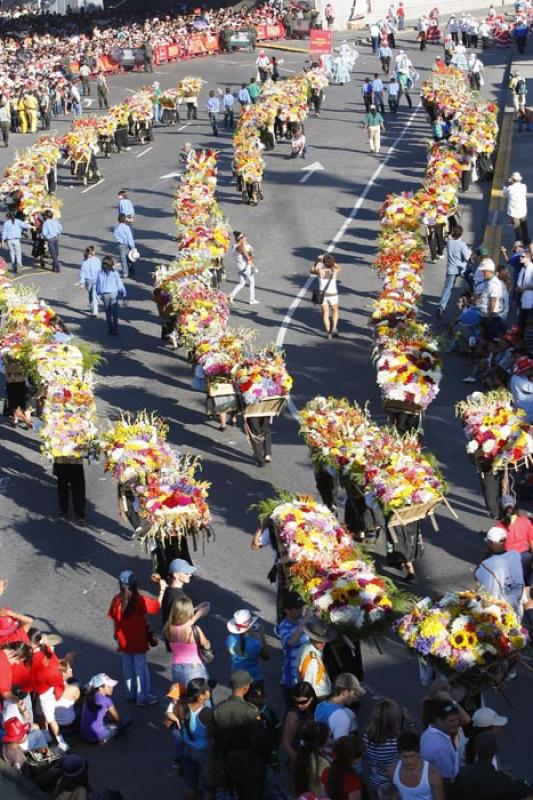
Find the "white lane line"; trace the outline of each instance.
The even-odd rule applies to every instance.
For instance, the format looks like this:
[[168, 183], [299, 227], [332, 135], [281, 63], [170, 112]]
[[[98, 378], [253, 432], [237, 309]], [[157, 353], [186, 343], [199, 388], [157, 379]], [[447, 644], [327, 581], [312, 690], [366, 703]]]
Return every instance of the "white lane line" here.
[[84, 194], [90, 191], [104, 183], [106, 179], [105, 178], [101, 178], [98, 182], [82, 190], [81, 194]]
[[125, 90], [126, 91], [132, 94], [135, 94], [135, 90], [126, 87]]
[[192, 124], [192, 120], [182, 126], [177, 129], [178, 133], [179, 132], [185, 129]]
[[[420, 102], [409, 118], [402, 131], [389, 148], [384, 159], [376, 169], [357, 200], [352, 209], [326, 250], [326, 253], [332, 253], [355, 219], [365, 200], [393, 153], [405, 136], [422, 104]], [[293, 300], [281, 324], [276, 340], [276, 345], [281, 348], [284, 343], [287, 332], [291, 324], [294, 315], [303, 298], [307, 295], [316, 276], [309, 276]], [[298, 411], [293, 401], [289, 398], [288, 408], [293, 418], [298, 419]]]
[[140, 158], [142, 157], [153, 149], [153, 146], [150, 146], [145, 150], [140, 153], [135, 157]]

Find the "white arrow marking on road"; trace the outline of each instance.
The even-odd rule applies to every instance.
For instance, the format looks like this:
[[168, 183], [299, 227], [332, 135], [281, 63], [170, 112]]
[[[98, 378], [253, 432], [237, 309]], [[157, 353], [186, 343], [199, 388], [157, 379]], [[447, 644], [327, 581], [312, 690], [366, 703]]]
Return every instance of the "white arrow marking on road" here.
[[94, 103], [94, 99], [91, 99], [87, 98], [83, 100], [83, 103], [86, 108], [88, 108]]
[[304, 167], [301, 169], [307, 173], [301, 178], [300, 183], [305, 183], [311, 176], [315, 171], [321, 171], [325, 169], [321, 163], [317, 161], [310, 165]]
[[158, 179], [167, 179], [177, 177], [181, 174], [178, 172], [172, 172], [159, 177], [161, 178]]

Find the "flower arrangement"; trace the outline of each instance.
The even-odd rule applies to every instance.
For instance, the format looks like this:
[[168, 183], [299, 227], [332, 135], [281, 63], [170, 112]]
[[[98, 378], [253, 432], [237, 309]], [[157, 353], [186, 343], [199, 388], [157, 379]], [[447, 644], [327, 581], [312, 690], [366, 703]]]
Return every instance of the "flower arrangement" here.
[[438, 394], [440, 382], [442, 378], [442, 360], [438, 352], [438, 345], [436, 341], [430, 339], [421, 342], [413, 341], [407, 342], [396, 339], [383, 346], [376, 359], [377, 373], [377, 381], [385, 400], [398, 401], [412, 403], [421, 409], [425, 410]]
[[245, 405], [249, 405], [273, 397], [281, 397], [286, 396], [290, 393], [293, 381], [286, 368], [283, 353], [275, 348], [266, 348], [253, 356], [244, 359], [233, 371], [233, 380], [237, 391], [241, 396]]
[[177, 89], [178, 93], [185, 98], [192, 97], [196, 97], [200, 94], [204, 81], [200, 78], [188, 76], [179, 81]]
[[416, 604], [395, 626], [396, 632], [405, 645], [441, 672], [460, 676], [473, 670], [485, 668], [519, 653], [528, 643], [529, 637], [511, 606], [484, 593], [471, 591], [446, 593], [440, 600], [433, 601], [428, 596]]
[[484, 393], [476, 392], [464, 401], [457, 404], [456, 411], [462, 421], [467, 442], [467, 452], [474, 457], [490, 463], [493, 470], [499, 470], [511, 466], [516, 466], [533, 455], [533, 427], [527, 420], [527, 412], [513, 406], [511, 393], [504, 389]]
[[114, 479], [120, 483], [131, 481], [138, 485], [146, 483], [150, 474], [161, 469], [172, 467], [174, 454], [166, 442], [168, 427], [161, 419], [154, 415], [149, 416], [145, 411], [134, 416], [125, 413], [113, 424], [108, 432], [101, 434], [102, 448], [105, 457], [104, 470], [111, 473]]
[[151, 121], [153, 112], [152, 98], [150, 90], [144, 89], [137, 92], [130, 97], [126, 99], [125, 104], [133, 121], [137, 123], [147, 123]]
[[209, 483], [196, 480], [194, 474], [199, 465], [199, 459], [175, 458], [173, 469], [149, 474], [146, 483], [139, 490], [141, 516], [149, 520], [151, 527], [147, 535], [164, 539], [168, 537], [180, 537], [184, 535], [195, 535], [210, 529], [211, 517], [207, 502]]
[[313, 461], [340, 469], [349, 463], [352, 445], [358, 438], [363, 427], [368, 428], [370, 424], [368, 415], [355, 403], [351, 404], [348, 400], [320, 396], [310, 400], [299, 413], [300, 433], [310, 450]]
[[96, 424], [96, 410], [91, 377], [71, 378], [66, 382], [51, 383], [47, 387], [42, 417], [44, 425], [39, 430], [42, 451], [50, 460], [67, 457], [82, 458], [95, 454], [98, 450], [98, 432]]
[[485, 153], [489, 154], [493, 152], [496, 144], [498, 133], [497, 115], [498, 107], [493, 103], [481, 103], [473, 100], [461, 111], [459, 127], [452, 134], [449, 141], [459, 150], [463, 150], [473, 153]]
[[412, 193], [404, 192], [400, 194], [389, 194], [378, 211], [382, 226], [415, 231], [419, 228], [419, 209], [416, 199]]
[[229, 380], [236, 363], [240, 362], [244, 357], [245, 348], [248, 351], [256, 332], [251, 329], [241, 328], [234, 330], [229, 329], [218, 335], [210, 335], [198, 340], [195, 344], [193, 355], [194, 361], [202, 366], [204, 374], [208, 380], [224, 378]]

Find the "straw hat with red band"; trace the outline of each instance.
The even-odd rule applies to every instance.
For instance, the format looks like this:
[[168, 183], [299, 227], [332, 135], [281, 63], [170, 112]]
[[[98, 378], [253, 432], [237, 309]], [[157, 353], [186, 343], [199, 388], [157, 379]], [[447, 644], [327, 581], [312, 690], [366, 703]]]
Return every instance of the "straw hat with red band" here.
[[230, 632], [236, 634], [243, 634], [247, 632], [257, 620], [257, 616], [254, 616], [249, 609], [242, 609], [235, 612], [233, 618], [227, 622], [227, 627]]
[[30, 723], [23, 724], [18, 718], [13, 717], [3, 722], [4, 731], [4, 735], [2, 738], [3, 743], [20, 743], [25, 739], [31, 727]]
[[514, 366], [513, 373], [516, 375], [524, 375], [529, 371], [533, 369], [533, 359], [527, 356], [523, 356], [518, 358]]

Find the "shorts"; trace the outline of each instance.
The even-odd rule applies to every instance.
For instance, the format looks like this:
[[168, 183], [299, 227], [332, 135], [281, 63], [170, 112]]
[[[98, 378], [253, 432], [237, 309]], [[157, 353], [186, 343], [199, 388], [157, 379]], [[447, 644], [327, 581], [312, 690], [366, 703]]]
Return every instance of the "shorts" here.
[[40, 704], [43, 715], [48, 725], [56, 721], [55, 716], [56, 700], [53, 686], [44, 693], [39, 695]]
[[339, 298], [338, 294], [334, 294], [336, 295], [325, 295], [323, 305], [336, 306], [339, 304]]

